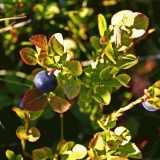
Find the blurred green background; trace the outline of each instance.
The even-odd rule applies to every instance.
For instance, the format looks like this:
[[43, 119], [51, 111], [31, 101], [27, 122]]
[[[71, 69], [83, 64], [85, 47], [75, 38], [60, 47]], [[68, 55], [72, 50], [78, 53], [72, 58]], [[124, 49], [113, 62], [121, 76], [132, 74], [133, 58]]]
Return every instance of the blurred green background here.
[[[136, 39], [134, 47], [132, 51], [139, 57], [139, 63], [135, 66], [127, 71], [126, 72], [133, 78], [130, 82], [130, 88], [123, 88], [123, 87], [113, 94], [111, 104], [105, 108], [104, 113], [110, 113], [122, 106], [124, 106], [130, 102], [143, 95], [143, 89], [160, 79], [160, 17], [159, 12], [160, 4], [160, 0], [93, 0], [34, 0], [30, 1], [26, 0], [3, 0], [0, 4], [0, 19], [3, 18], [18, 16], [26, 16], [26, 18], [16, 20], [4, 21], [0, 21], [0, 27], [2, 28], [14, 22], [16, 23], [12, 26], [4, 30], [0, 33], [0, 78], [18, 82], [31, 84], [33, 83], [30, 75], [37, 66], [29, 66], [23, 63], [19, 53], [20, 49], [26, 46], [33, 47], [29, 41], [29, 38], [33, 35], [38, 34], [42, 34], [46, 35], [48, 39], [53, 34], [58, 32], [62, 33], [70, 53], [72, 53], [73, 57], [79, 61], [83, 61], [92, 59], [93, 48], [90, 43], [90, 36], [99, 36], [98, 29], [97, 15], [101, 13], [105, 16], [108, 23], [108, 25], [113, 14], [121, 10], [131, 10], [135, 12], [140, 12], [149, 17], [149, 28], [147, 29], [155, 28], [155, 31], [142, 39]], [[140, 104], [129, 111], [127, 111], [125, 115], [118, 120], [117, 125], [124, 125], [130, 130], [132, 137], [132, 141], [135, 142], [142, 152], [144, 160], [160, 160], [160, 155], [159, 151], [160, 145], [160, 111], [154, 112], [148, 112]], [[0, 128], [0, 159], [5, 155], [6, 148], [14, 151], [18, 154], [21, 153], [21, 148], [19, 139], [16, 136], [15, 131], [20, 124], [21, 126], [21, 121], [12, 110], [12, 107], [17, 105], [18, 101], [23, 95], [28, 88], [24, 86], [14, 84], [7, 82], [0, 81], [0, 120], [6, 129]], [[89, 141], [98, 130], [91, 124], [86, 124], [88, 117], [79, 112], [77, 104], [72, 109], [64, 114], [64, 135], [66, 140], [74, 140], [75, 142], [87, 145]], [[60, 139], [60, 121], [59, 114], [53, 113], [48, 106], [48, 108], [41, 118], [35, 123], [39, 129], [41, 133], [41, 137], [36, 143], [27, 143], [27, 149], [30, 153], [33, 149], [45, 146], [54, 147]], [[67, 127], [72, 125], [72, 131]]]

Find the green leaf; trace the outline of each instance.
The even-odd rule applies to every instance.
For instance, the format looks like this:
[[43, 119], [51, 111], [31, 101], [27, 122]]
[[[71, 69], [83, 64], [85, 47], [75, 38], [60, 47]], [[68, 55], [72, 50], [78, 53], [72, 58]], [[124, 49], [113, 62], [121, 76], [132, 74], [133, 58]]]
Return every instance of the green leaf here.
[[41, 160], [47, 158], [47, 154], [45, 150], [43, 149], [35, 149], [32, 151], [33, 159], [36, 160]]
[[33, 142], [37, 141], [40, 137], [40, 131], [35, 127], [33, 127], [29, 129], [28, 132], [28, 141]]
[[23, 105], [24, 109], [31, 111], [36, 111], [43, 110], [47, 104], [48, 103], [47, 96], [41, 92], [35, 87], [32, 88], [27, 90], [24, 96], [23, 101]]
[[73, 60], [71, 61], [66, 61], [64, 62], [62, 67], [64, 72], [69, 73], [73, 76], [78, 76], [82, 74], [82, 67], [79, 61]]
[[16, 130], [16, 134], [19, 139], [28, 139], [27, 131], [25, 127], [23, 126], [19, 126]]
[[41, 116], [44, 111], [44, 109], [37, 111], [29, 111], [30, 119], [32, 121], [37, 119]]
[[122, 51], [128, 48], [132, 41], [132, 40], [126, 32], [124, 32], [121, 36], [121, 44], [118, 48], [118, 51]]
[[121, 145], [125, 145], [127, 143], [131, 140], [131, 135], [128, 129], [122, 126], [118, 126], [120, 127], [116, 127], [114, 131], [115, 135], [120, 136], [123, 140], [121, 144]]
[[127, 85], [131, 78], [129, 78], [131, 77], [126, 74], [121, 74], [116, 77], [116, 78], [123, 86], [128, 87], [130, 86]]
[[42, 149], [46, 151], [48, 157], [51, 157], [53, 152], [51, 148], [47, 147], [42, 147]]
[[15, 160], [23, 160], [23, 158], [21, 154], [19, 154], [17, 155]]
[[36, 65], [37, 64], [37, 60], [35, 55], [37, 54], [32, 48], [26, 47], [24, 49], [23, 47], [20, 51], [20, 55], [23, 61], [28, 65]]
[[124, 54], [120, 56], [119, 56], [117, 60], [116, 58], [116, 63], [117, 61], [116, 66], [116, 67], [120, 69], [126, 69], [130, 68], [139, 62], [138, 61], [138, 60], [136, 56], [132, 54]]
[[21, 109], [17, 107], [13, 107], [12, 109], [20, 118], [24, 120], [25, 118], [25, 114], [22, 109]]
[[13, 160], [17, 157], [16, 156], [13, 151], [10, 150], [6, 150], [6, 154], [5, 152], [7, 158], [9, 159], [7, 160]]
[[68, 141], [70, 142], [66, 142], [61, 148], [60, 153], [62, 154], [66, 154], [68, 150], [69, 152], [73, 147], [75, 143], [72, 141]]
[[70, 158], [72, 160], [80, 159], [84, 158], [87, 154], [87, 150], [86, 147], [82, 146], [84, 145], [77, 144], [73, 147], [72, 152], [69, 156], [68, 159]]
[[54, 35], [49, 39], [48, 46], [48, 55], [51, 56], [56, 55], [56, 54], [60, 56], [62, 56], [64, 52], [64, 46], [61, 44], [60, 43], [56, 38]]
[[90, 39], [91, 45], [96, 49], [94, 50], [98, 50], [97, 51], [101, 49], [100, 39], [98, 37], [94, 36], [93, 35]]
[[44, 110], [40, 118], [47, 119], [52, 119], [55, 115], [55, 113], [50, 105], [47, 105]]
[[160, 110], [160, 98], [158, 97], [154, 97], [149, 99], [148, 98], [148, 102], [151, 106]]
[[68, 111], [71, 105], [68, 101], [60, 97], [54, 96], [53, 96], [50, 101], [50, 103], [52, 107], [53, 110], [58, 113], [63, 113], [67, 111], [67, 109]]
[[104, 150], [105, 144], [104, 146], [104, 141], [101, 135], [99, 134], [95, 134], [93, 138], [91, 140], [88, 147], [91, 148], [99, 150], [102, 150], [100, 151]]
[[120, 11], [114, 14], [111, 19], [111, 24], [114, 25], [118, 25], [120, 27], [123, 23], [122, 24], [125, 15], [125, 17], [126, 17], [132, 14], [133, 12], [129, 10], [124, 10]]
[[134, 39], [132, 38], [137, 38], [143, 35], [146, 31], [148, 27], [149, 22], [148, 17], [147, 18], [144, 14], [137, 12], [135, 12], [128, 16], [125, 22], [125, 26], [129, 27], [130, 29], [131, 27], [132, 33], [130, 37], [130, 38]]
[[119, 71], [119, 68], [113, 66], [109, 66], [101, 70], [100, 75], [99, 73], [99, 78], [103, 80], [105, 79], [106, 81], [108, 78], [108, 77], [116, 75]]
[[36, 34], [38, 35], [34, 35], [29, 39], [32, 43], [33, 44], [41, 49], [45, 51], [47, 48], [47, 40], [46, 36], [45, 36], [41, 34]]
[[6, 106], [8, 106], [12, 104], [12, 98], [9, 97], [8, 94], [7, 94], [2, 90], [0, 90], [0, 102], [1, 106], [0, 104], [0, 110], [4, 108]]
[[107, 30], [107, 23], [104, 16], [102, 14], [98, 14], [98, 26], [99, 32], [101, 37], [105, 35], [105, 31]]
[[76, 78], [71, 76], [67, 78], [66, 76], [63, 76], [63, 79], [58, 78], [60, 79], [58, 80], [62, 82], [62, 87], [64, 91], [64, 92], [68, 98], [68, 99], [72, 99], [76, 97], [79, 93], [80, 91], [81, 85], [80, 81]]
[[118, 155], [131, 158], [138, 159], [142, 159], [142, 155], [140, 149], [139, 151], [138, 147], [133, 143], [130, 142], [126, 144], [122, 146], [121, 145], [117, 153]]
[[45, 67], [50, 68], [57, 68], [57, 64], [54, 63], [53, 59], [49, 57], [45, 57], [42, 61], [42, 63]]
[[107, 105], [109, 104], [111, 100], [111, 96], [110, 92], [109, 92], [107, 87], [103, 86], [101, 87], [98, 85], [97, 84], [94, 88], [94, 94], [92, 96], [96, 101], [102, 104]]
[[114, 51], [112, 47], [112, 44], [110, 44], [106, 46], [104, 50], [104, 53], [108, 58], [110, 60], [115, 64], [116, 64], [116, 61], [114, 59]]
[[57, 150], [59, 153], [62, 148], [67, 142], [67, 141], [63, 139], [60, 141], [59, 142], [57, 146]]

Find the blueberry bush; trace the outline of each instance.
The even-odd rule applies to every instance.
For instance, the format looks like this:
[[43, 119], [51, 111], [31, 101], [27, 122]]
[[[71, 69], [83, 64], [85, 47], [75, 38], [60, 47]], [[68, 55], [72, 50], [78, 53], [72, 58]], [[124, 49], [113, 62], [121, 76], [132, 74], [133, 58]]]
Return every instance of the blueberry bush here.
[[[0, 73], [0, 80], [2, 83], [0, 91], [0, 114], [7, 108], [15, 115], [13, 120], [7, 115], [7, 120], [8, 124], [1, 118], [1, 131], [4, 135], [7, 139], [10, 135], [5, 135], [11, 124], [16, 123], [15, 131], [11, 133], [15, 135], [13, 142], [0, 141], [1, 150], [0, 154], [3, 159], [14, 160], [30, 159], [37, 160], [76, 160], [80, 159], [89, 160], [107, 160], [154, 159], [158, 158], [158, 149], [151, 148], [147, 148], [151, 143], [156, 148], [160, 145], [159, 141], [155, 142], [150, 141], [148, 136], [151, 129], [147, 128], [147, 133], [143, 132], [143, 120], [159, 131], [160, 89], [160, 79], [158, 69], [156, 71], [156, 61], [158, 56], [153, 54], [145, 56], [137, 55], [135, 51], [138, 46], [155, 32], [156, 28], [151, 28], [149, 22], [150, 18], [142, 12], [125, 9], [119, 10], [111, 14], [110, 11], [103, 12], [101, 10], [97, 13], [95, 8], [101, 6], [104, 8], [117, 5], [118, 1], [103, 1], [95, 4], [95, 6], [89, 7], [93, 3], [85, 0], [81, 3], [73, 0], [74, 1], [45, 2], [40, 3], [32, 2], [27, 5], [27, 1], [17, 2], [14, 10], [10, 10], [14, 2], [5, 0], [0, 7], [2, 12], [6, 18], [1, 18], [0, 20], [4, 22], [4, 27], [0, 30], [3, 38], [4, 55], [15, 68], [7, 69], [4, 65]], [[143, 74], [152, 76], [158, 74], [154, 80], [150, 81]], [[16, 50], [18, 55], [14, 56], [11, 54]], [[11, 20], [22, 21], [14, 24]], [[159, 134], [156, 134], [155, 138], [159, 139]], [[150, 43], [155, 50], [154, 43]], [[28, 17], [32, 17], [31, 19], [23, 20]], [[145, 117], [150, 119], [146, 122]], [[74, 5], [78, 6], [72, 10]], [[13, 12], [16, 16], [12, 16]], [[147, 44], [143, 45], [147, 48]]]

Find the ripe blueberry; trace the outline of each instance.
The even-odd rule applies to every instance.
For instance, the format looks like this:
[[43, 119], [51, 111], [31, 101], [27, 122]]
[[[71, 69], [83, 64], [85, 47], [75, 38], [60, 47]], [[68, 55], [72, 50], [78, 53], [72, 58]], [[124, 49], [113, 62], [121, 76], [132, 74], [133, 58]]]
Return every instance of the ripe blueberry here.
[[148, 102], [149, 101], [146, 101], [142, 102], [143, 107], [147, 110], [150, 111], [154, 112], [152, 111], [156, 111], [159, 110], [151, 106]]
[[38, 87], [36, 88], [42, 92], [46, 92], [45, 93], [53, 91], [57, 86], [57, 80], [55, 75], [53, 74], [49, 74], [49, 72], [45, 71], [41, 71], [37, 73], [34, 79], [35, 86]]

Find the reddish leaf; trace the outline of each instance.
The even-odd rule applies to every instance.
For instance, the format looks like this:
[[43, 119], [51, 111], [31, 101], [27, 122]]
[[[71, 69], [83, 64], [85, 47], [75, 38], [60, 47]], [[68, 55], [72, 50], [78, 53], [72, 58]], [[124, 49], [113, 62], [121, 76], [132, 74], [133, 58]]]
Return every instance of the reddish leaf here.
[[53, 96], [50, 102], [51, 105], [53, 110], [58, 113], [64, 113], [65, 112], [70, 108], [71, 104], [66, 100], [61, 98], [62, 97]]
[[42, 49], [42, 50], [46, 50], [47, 46], [47, 40], [46, 36], [39, 34], [33, 36], [29, 39], [32, 43], [33, 44], [38, 47]]
[[32, 48], [26, 47], [24, 49], [23, 47], [20, 51], [20, 55], [22, 59], [26, 64], [31, 65], [36, 65], [37, 64], [37, 60], [35, 56], [37, 54]]
[[24, 96], [23, 101], [23, 105], [26, 110], [32, 111], [36, 111], [44, 109], [48, 102], [46, 95], [41, 92], [35, 87], [34, 87], [31, 89], [27, 90]]

